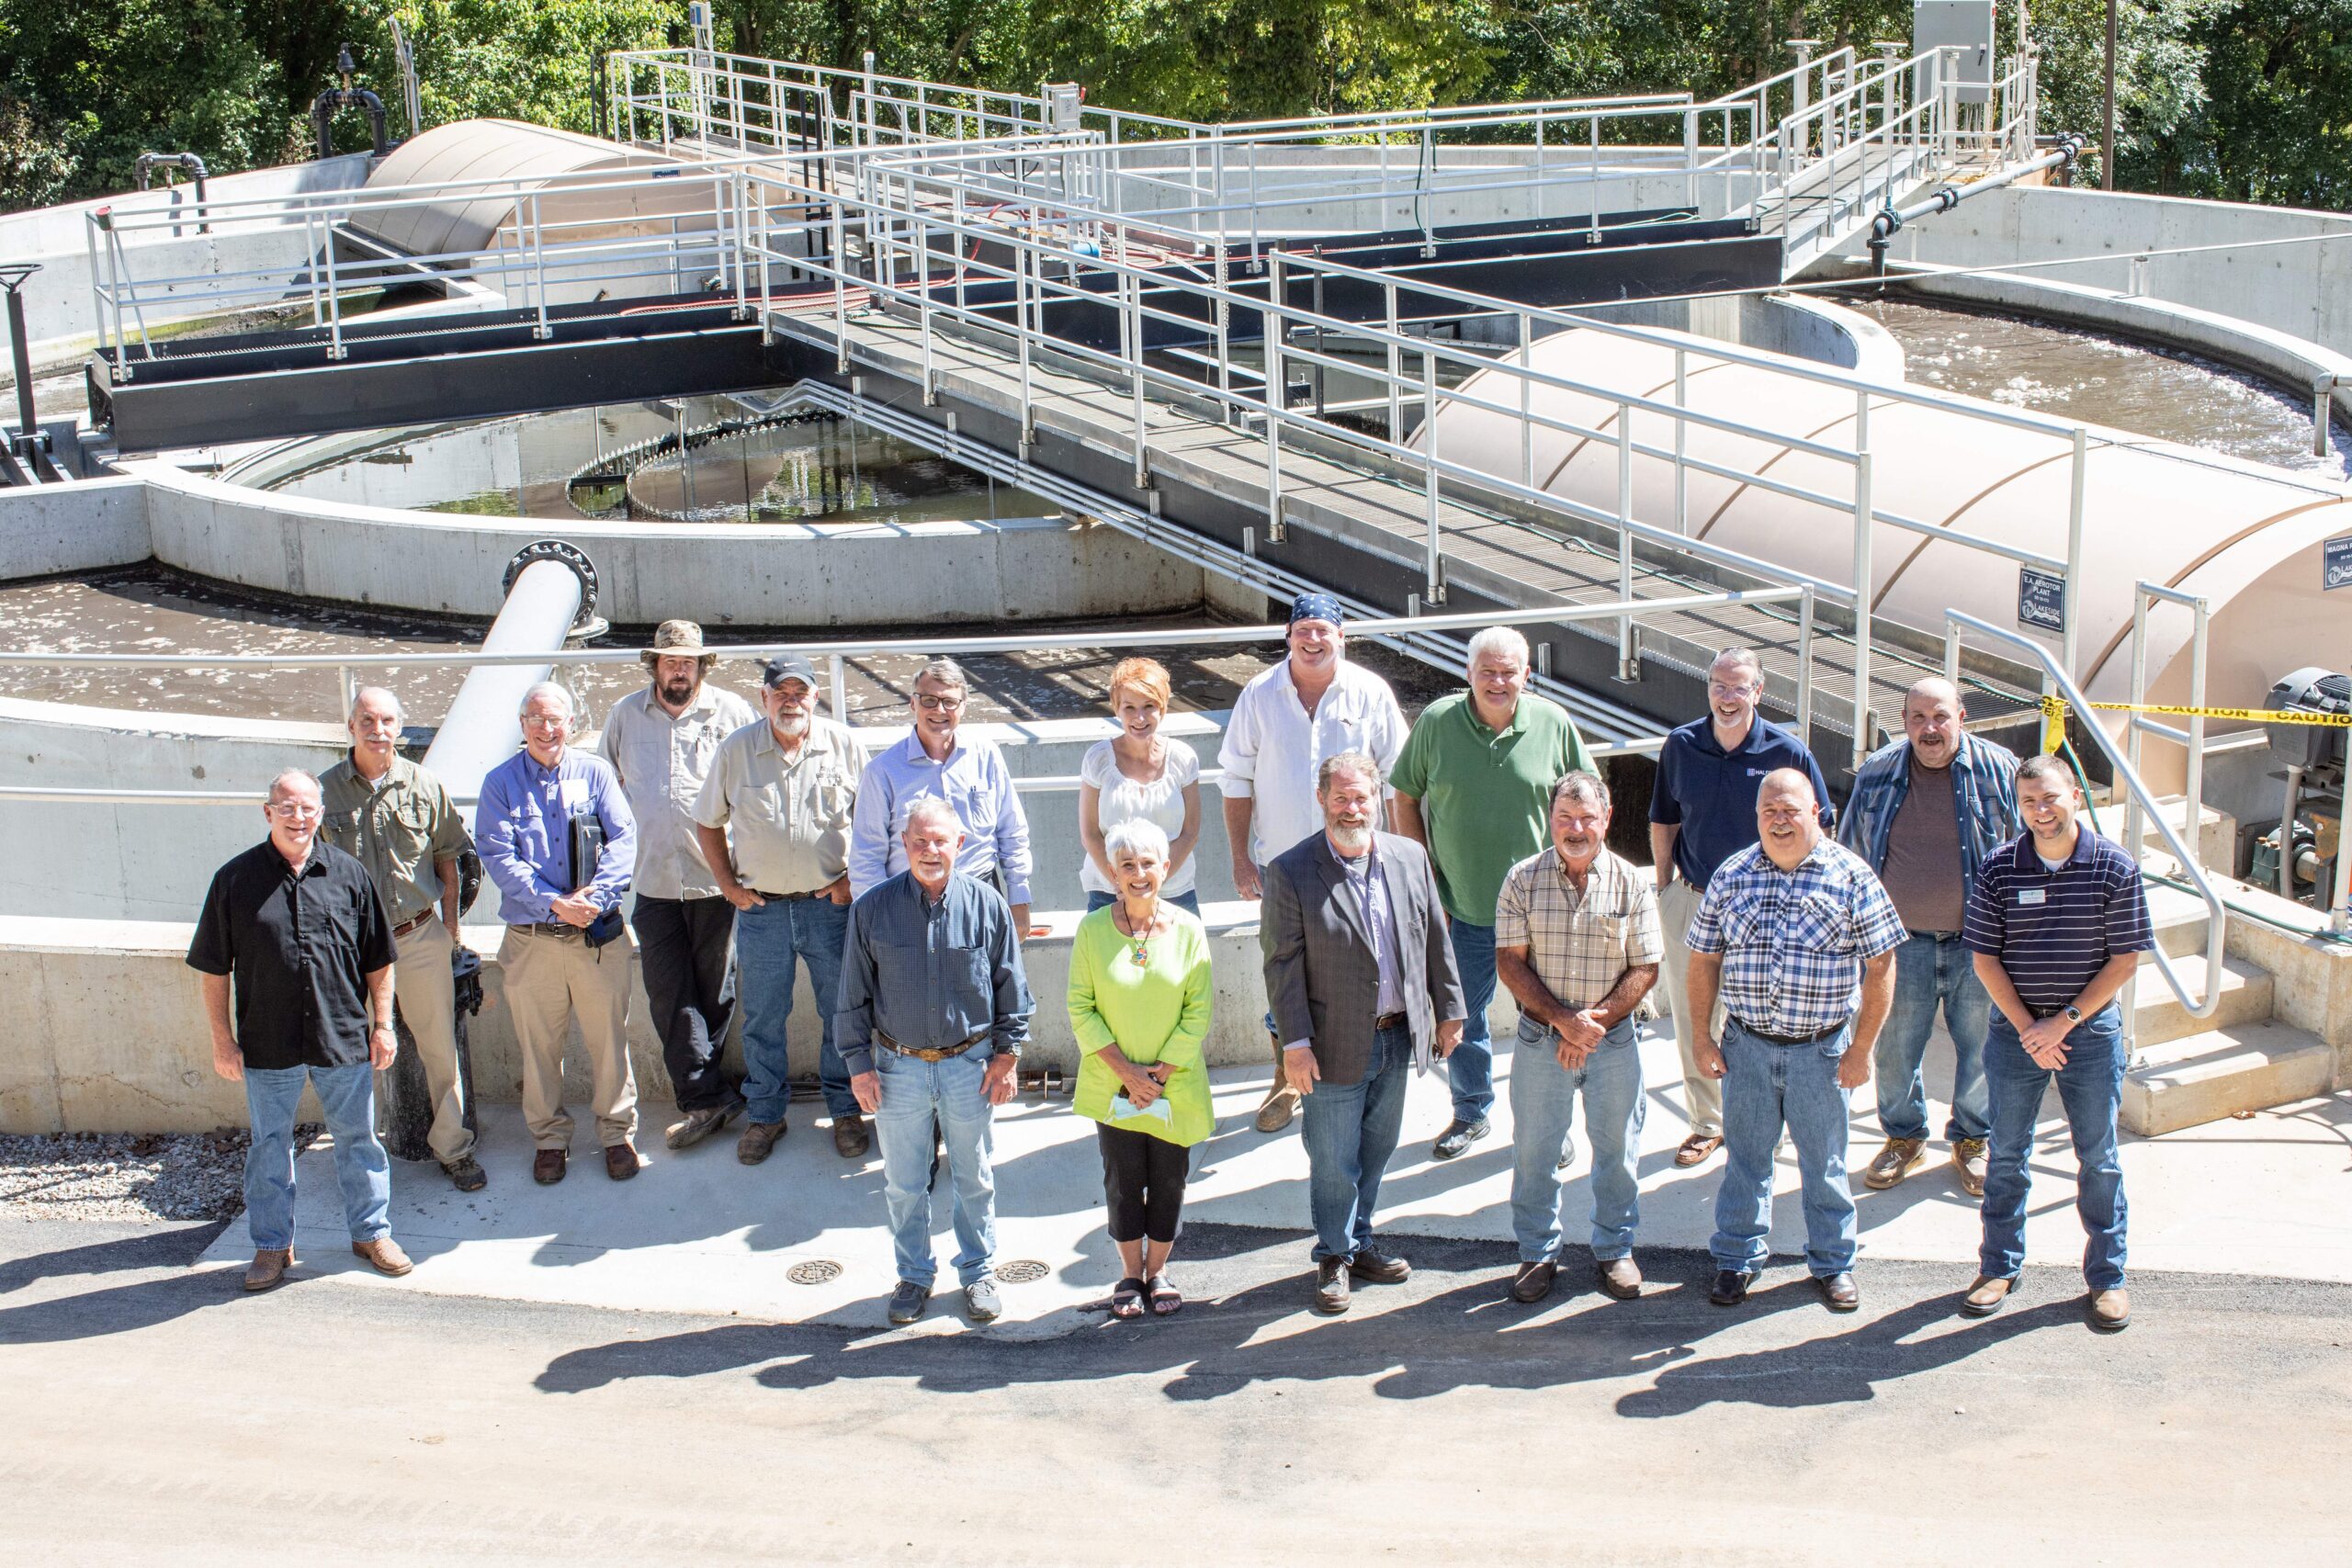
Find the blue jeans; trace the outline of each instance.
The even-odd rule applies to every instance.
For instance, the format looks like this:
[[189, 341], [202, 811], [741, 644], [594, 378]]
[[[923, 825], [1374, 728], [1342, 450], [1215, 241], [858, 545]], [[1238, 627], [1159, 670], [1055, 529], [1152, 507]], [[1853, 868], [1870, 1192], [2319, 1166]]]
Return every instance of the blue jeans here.
[[772, 1124], [785, 1120], [789, 1095], [786, 1028], [792, 1012], [796, 959], [807, 964], [814, 1002], [820, 1015], [820, 1083], [828, 1113], [838, 1119], [859, 1111], [834, 1036], [834, 1015], [850, 908], [823, 897], [770, 901], [738, 913], [735, 930], [746, 1076], [743, 1087], [751, 1122]]
[[390, 1187], [388, 1156], [375, 1131], [373, 1068], [363, 1063], [341, 1067], [247, 1068], [243, 1077], [251, 1122], [251, 1142], [245, 1165], [244, 1190], [250, 1235], [256, 1251], [290, 1249], [294, 1237], [295, 1174], [292, 1134], [306, 1079], [316, 1089], [333, 1141], [333, 1154], [351, 1239], [365, 1243], [390, 1235], [388, 1210]]
[[1951, 1141], [1987, 1138], [1990, 1119], [1983, 1055], [1992, 1003], [1973, 970], [1973, 956], [1958, 934], [1914, 934], [1897, 950], [1894, 996], [1889, 1015], [1873, 1048], [1879, 1120], [1886, 1138], [1925, 1140], [1928, 1134], [1923, 1062], [1939, 1004], [1955, 1050], [1953, 1101], [1943, 1136]]
[[1498, 987], [1493, 925], [1476, 925], [1457, 919], [1449, 920], [1449, 936], [1465, 1003], [1466, 1014], [1462, 1040], [1446, 1061], [1454, 1120], [1474, 1123], [1486, 1120], [1493, 1103], [1493, 1049], [1487, 1015]]
[[932, 1249], [931, 1176], [934, 1117], [940, 1129], [953, 1191], [953, 1223], [959, 1247], [955, 1265], [960, 1282], [967, 1286], [989, 1275], [994, 1247], [991, 1109], [982, 1085], [990, 1053], [978, 1047], [937, 1063], [926, 1063], [876, 1045], [874, 1057], [883, 1098], [875, 1123], [883, 1156], [887, 1208], [899, 1279], [929, 1287], [937, 1270]]
[[1618, 1022], [1574, 1072], [1559, 1066], [1556, 1034], [1524, 1013], [1516, 1031], [1510, 1098], [1514, 1131], [1514, 1168], [1511, 1192], [1512, 1226], [1522, 1263], [1554, 1259], [1563, 1240], [1561, 1209], [1565, 1187], [1556, 1166], [1581, 1092], [1592, 1151], [1591, 1251], [1602, 1261], [1629, 1256], [1638, 1218], [1636, 1163], [1646, 1109], [1635, 1023], [1631, 1018]]
[[1319, 1080], [1302, 1103], [1302, 1137], [1308, 1156], [1310, 1212], [1316, 1236], [1314, 1258], [1348, 1258], [1371, 1247], [1374, 1209], [1385, 1169], [1396, 1146], [1413, 1054], [1409, 1029], [1400, 1026], [1377, 1032], [1363, 1078], [1343, 1087]]
[[[1181, 894], [1164, 895], [1164, 901], [1184, 909], [1197, 917], [1200, 913], [1197, 894], [1192, 890]], [[1088, 894], [1086, 912], [1090, 913], [1118, 901], [1114, 894], [1092, 889]]]
[[1789, 1047], [1755, 1037], [1734, 1018], [1726, 1021], [1721, 1048], [1727, 1065], [1724, 1096], [1726, 1168], [1717, 1194], [1711, 1253], [1719, 1270], [1759, 1270], [1768, 1255], [1774, 1153], [1784, 1124], [1795, 1146], [1800, 1168], [1808, 1269], [1818, 1279], [1850, 1270], [1856, 1253], [1856, 1219], [1847, 1172], [1849, 1096], [1836, 1080], [1840, 1059], [1850, 1039], [1850, 1024], [1825, 1042]]
[[2076, 1206], [2087, 1237], [2084, 1258], [2084, 1278], [2092, 1292], [2122, 1287], [2125, 1278], [2127, 1203], [2122, 1187], [2117, 1122], [2125, 1063], [2120, 1007], [2112, 1003], [2078, 1023], [2067, 1036], [2067, 1062], [2053, 1074], [2030, 1059], [2007, 1019], [1996, 1014], [1988, 1034], [1985, 1060], [1991, 1101], [1991, 1134], [1983, 1211], [1982, 1274], [2012, 1280], [2020, 1273], [2024, 1258], [2024, 1226], [2035, 1128], [2045, 1089], [2054, 1077], [2078, 1165]]

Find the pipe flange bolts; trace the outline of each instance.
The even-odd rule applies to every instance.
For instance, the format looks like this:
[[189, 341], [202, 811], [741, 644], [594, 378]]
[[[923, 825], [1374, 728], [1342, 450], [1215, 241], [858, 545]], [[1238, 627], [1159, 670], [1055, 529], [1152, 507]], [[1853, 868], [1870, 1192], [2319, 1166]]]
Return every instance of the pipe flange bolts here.
[[599, 595], [599, 581], [595, 568], [588, 557], [575, 546], [558, 539], [541, 539], [526, 546], [512, 558], [503, 577], [502, 594], [511, 593], [522, 572], [530, 565], [545, 560], [556, 561], [571, 569], [579, 579], [582, 586], [581, 603], [567, 639], [595, 635], [606, 626], [594, 614]]

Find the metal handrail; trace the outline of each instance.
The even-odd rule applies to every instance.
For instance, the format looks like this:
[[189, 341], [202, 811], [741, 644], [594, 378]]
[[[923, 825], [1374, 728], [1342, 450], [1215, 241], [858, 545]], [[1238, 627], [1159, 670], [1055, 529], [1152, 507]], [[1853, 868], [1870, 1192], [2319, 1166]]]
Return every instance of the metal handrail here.
[[[2197, 852], [2202, 827], [2203, 765], [2206, 749], [2206, 706], [2210, 610], [2207, 598], [2162, 584], [2140, 581], [2134, 587], [2131, 643], [2129, 701], [2135, 705], [2148, 702], [2148, 613], [2156, 603], [2171, 604], [2188, 609], [2191, 617], [2188, 706], [2194, 710], [2185, 729], [2164, 724], [2135, 710], [2125, 715], [2126, 750], [2135, 771], [2140, 764], [2143, 734], [2180, 743], [2187, 750], [2184, 825], [2188, 835], [2192, 865], [2202, 859]], [[2145, 832], [2143, 816], [2135, 799], [2127, 808], [2125, 843], [2137, 862]]]
[[[2222, 1000], [2222, 959], [2225, 948], [2227, 909], [2197, 859], [2167, 821], [2124, 750], [2119, 749], [2101, 725], [2091, 723], [2083, 727], [2089, 739], [2109, 759], [2116, 779], [2128, 791], [2131, 810], [2144, 812], [2181, 867], [2182, 873], [2207, 908], [2209, 919], [2206, 948], [2205, 997], [2195, 1002], [2159, 942], [2150, 954], [2168, 987], [2191, 1017], [2201, 1021], [2215, 1016]], [[2027, 637], [1955, 609], [1946, 609], [1946, 625], [1952, 647], [1957, 648], [1962, 627], [2014, 648], [2042, 671], [2045, 681], [2075, 711], [2086, 715], [2095, 711], [2089, 701], [2042, 646]]]

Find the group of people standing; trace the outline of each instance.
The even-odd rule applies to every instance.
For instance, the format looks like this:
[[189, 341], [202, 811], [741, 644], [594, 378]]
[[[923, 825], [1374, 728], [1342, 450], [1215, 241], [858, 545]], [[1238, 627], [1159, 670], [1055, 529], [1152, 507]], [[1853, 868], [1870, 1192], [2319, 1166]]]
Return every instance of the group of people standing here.
[[[1841, 823], [1804, 743], [1759, 716], [1760, 661], [1732, 649], [1709, 671], [1709, 713], [1666, 738], [1649, 809], [1653, 873], [1610, 849], [1612, 796], [1565, 708], [1531, 690], [1528, 643], [1502, 626], [1471, 639], [1466, 686], [1408, 723], [1385, 682], [1347, 658], [1340, 605], [1315, 592], [1291, 605], [1286, 657], [1244, 686], [1217, 757], [1236, 893], [1258, 900], [1273, 1081], [1255, 1122], [1268, 1134], [1302, 1120], [1317, 1310], [1345, 1312], [1354, 1285], [1404, 1280], [1410, 1266], [1376, 1245], [1374, 1219], [1412, 1074], [1444, 1065], [1453, 1114], [1429, 1152], [1450, 1161], [1489, 1134], [1496, 1073], [1487, 1019], [1498, 985], [1518, 1003], [1511, 1093], [1515, 1300], [1542, 1301], [1556, 1278], [1577, 1102], [1591, 1146], [1590, 1257], [1607, 1294], [1639, 1295], [1637, 1157], [1646, 1106], [1638, 1037], [1661, 976], [1680, 1051], [1689, 1132], [1673, 1162], [1695, 1168], [1722, 1149], [1711, 1300], [1736, 1305], [1765, 1260], [1774, 1152], [1785, 1131], [1801, 1169], [1809, 1269], [1833, 1310], [1854, 1308], [1855, 1210], [1845, 1169], [1847, 1097], [1877, 1072], [1884, 1145], [1864, 1180], [1889, 1188], [1925, 1162], [1923, 1054], [1939, 1007], [1956, 1047], [1951, 1159], [1962, 1189], [1984, 1201], [1983, 1266], [1962, 1310], [1996, 1311], [2019, 1270], [2027, 1154], [2042, 1090], [2054, 1077], [2075, 1135], [2095, 1326], [2128, 1322], [2115, 1123], [2122, 1066], [2115, 994], [2151, 940], [2136, 869], [2086, 825], [2072, 776], [1967, 734], [1960, 693], [1930, 679], [1907, 696], [1904, 737], [1869, 758]], [[390, 1168], [373, 1131], [372, 1072], [392, 1060], [394, 998], [426, 1069], [433, 1156], [461, 1191], [485, 1185], [458, 1065], [448, 974], [458, 938], [459, 857], [478, 851], [508, 928], [500, 950], [538, 1182], [562, 1180], [574, 1126], [561, 1092], [564, 1044], [578, 1025], [606, 1175], [639, 1172], [625, 899], [679, 1115], [664, 1142], [683, 1151], [741, 1120], [737, 1159], [760, 1165], [787, 1131], [786, 1028], [803, 968], [820, 1013], [819, 1087], [838, 1155], [861, 1161], [878, 1140], [897, 1270], [891, 1321], [920, 1318], [933, 1292], [932, 1191], [945, 1176], [967, 1314], [996, 1317], [991, 1111], [1012, 1098], [1035, 1007], [1022, 959], [1032, 899], [1028, 825], [1001, 753], [962, 729], [969, 685], [952, 660], [929, 662], [914, 681], [910, 732], [870, 758], [819, 705], [814, 668], [793, 654], [763, 666], [761, 715], [705, 679], [715, 660], [691, 622], [665, 622], [644, 656], [650, 682], [613, 708], [596, 756], [572, 747], [571, 698], [552, 682], [525, 694], [520, 750], [485, 778], [470, 835], [440, 782], [398, 755], [398, 698], [370, 687], [353, 703], [350, 753], [319, 780], [289, 771], [270, 790], [267, 839], [216, 875], [188, 958], [205, 977], [217, 1069], [245, 1081], [254, 1130], [246, 1183], [257, 1291], [292, 1264], [292, 1119], [306, 1079], [327, 1112], [354, 1249], [386, 1274], [411, 1269], [386, 1223]], [[1114, 1315], [1168, 1314], [1183, 1304], [1169, 1276], [1193, 1149], [1215, 1125], [1204, 1064], [1213, 992], [1193, 863], [1202, 829], [1198, 757], [1159, 732], [1172, 697], [1164, 668], [1129, 658], [1109, 681], [1117, 730], [1080, 763], [1084, 892], [1065, 1003], [1080, 1055], [1074, 1108], [1096, 1122], [1110, 1235], [1121, 1260]], [[720, 1056], [740, 998], [745, 1077], [732, 1082]]]

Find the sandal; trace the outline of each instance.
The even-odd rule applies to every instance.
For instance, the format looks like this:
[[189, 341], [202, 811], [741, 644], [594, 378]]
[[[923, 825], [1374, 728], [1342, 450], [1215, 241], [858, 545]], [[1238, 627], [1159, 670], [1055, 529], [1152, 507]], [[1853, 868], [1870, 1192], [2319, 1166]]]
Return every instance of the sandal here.
[[1153, 1276], [1148, 1284], [1150, 1309], [1154, 1315], [1166, 1316], [1179, 1312], [1184, 1304], [1182, 1296], [1163, 1273]]
[[1110, 1313], [1114, 1318], [1130, 1319], [1139, 1316], [1143, 1309], [1144, 1280], [1130, 1277], [1119, 1280], [1110, 1299]]

